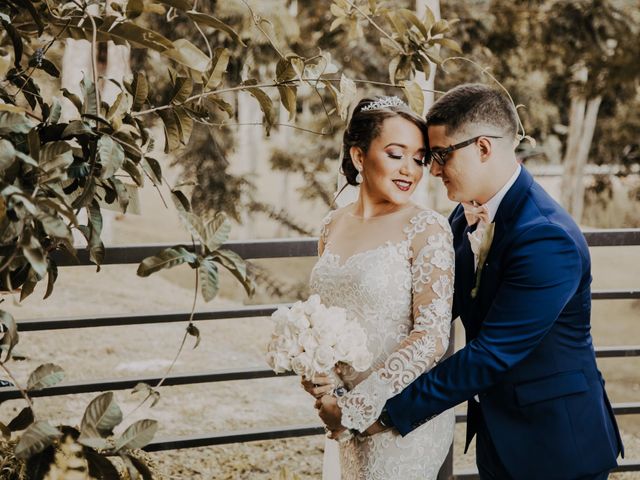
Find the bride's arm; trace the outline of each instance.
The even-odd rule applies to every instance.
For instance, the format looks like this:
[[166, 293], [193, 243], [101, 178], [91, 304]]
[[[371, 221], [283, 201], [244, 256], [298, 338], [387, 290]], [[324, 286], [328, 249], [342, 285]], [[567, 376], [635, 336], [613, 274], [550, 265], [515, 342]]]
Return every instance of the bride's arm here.
[[415, 237], [412, 241], [414, 259], [412, 264], [413, 328], [409, 335], [401, 344], [395, 352], [388, 356], [381, 368], [373, 372], [352, 390], [338, 400], [338, 404], [341, 409], [343, 426], [363, 432], [378, 419], [387, 400], [396, 395], [423, 373], [431, 369], [443, 356], [448, 348], [451, 319], [451, 304], [453, 295], [454, 255], [451, 232], [448, 223], [440, 220], [427, 226], [425, 231]]

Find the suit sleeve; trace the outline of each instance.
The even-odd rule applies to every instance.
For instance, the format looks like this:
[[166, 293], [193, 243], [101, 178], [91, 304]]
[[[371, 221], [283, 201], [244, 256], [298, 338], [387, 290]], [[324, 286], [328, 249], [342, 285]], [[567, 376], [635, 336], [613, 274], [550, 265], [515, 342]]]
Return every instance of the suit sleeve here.
[[388, 411], [394, 425], [402, 435], [406, 435], [426, 420], [466, 400], [498, 383], [507, 372], [530, 354], [549, 331], [565, 306], [575, 293], [580, 282], [582, 266], [581, 257], [576, 244], [563, 229], [550, 223], [533, 227], [521, 235], [505, 260], [503, 278], [497, 294], [484, 320], [478, 336], [455, 354], [416, 380], [399, 394], [387, 402]]

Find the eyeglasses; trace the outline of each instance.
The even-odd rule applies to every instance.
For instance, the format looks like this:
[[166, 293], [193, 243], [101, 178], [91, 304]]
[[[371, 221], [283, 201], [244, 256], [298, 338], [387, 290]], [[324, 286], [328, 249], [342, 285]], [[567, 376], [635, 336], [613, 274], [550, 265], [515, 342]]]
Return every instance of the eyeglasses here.
[[463, 148], [472, 144], [476, 142], [480, 137], [493, 138], [495, 139], [504, 138], [501, 136], [481, 135], [470, 139], [450, 146], [445, 148], [431, 149], [429, 150], [428, 154], [425, 158], [425, 166], [427, 166], [432, 162], [430, 161], [435, 161], [438, 165], [443, 166], [445, 165], [448, 155], [454, 151]]

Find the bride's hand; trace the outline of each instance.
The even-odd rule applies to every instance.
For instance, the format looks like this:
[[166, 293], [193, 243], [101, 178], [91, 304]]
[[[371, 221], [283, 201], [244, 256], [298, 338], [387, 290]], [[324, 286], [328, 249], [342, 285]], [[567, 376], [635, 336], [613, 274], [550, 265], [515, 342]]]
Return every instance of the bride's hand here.
[[301, 383], [304, 389], [310, 394], [316, 398], [320, 398], [324, 395], [331, 393], [335, 387], [335, 386], [329, 376], [325, 375], [314, 375], [310, 381], [304, 377], [302, 377]]

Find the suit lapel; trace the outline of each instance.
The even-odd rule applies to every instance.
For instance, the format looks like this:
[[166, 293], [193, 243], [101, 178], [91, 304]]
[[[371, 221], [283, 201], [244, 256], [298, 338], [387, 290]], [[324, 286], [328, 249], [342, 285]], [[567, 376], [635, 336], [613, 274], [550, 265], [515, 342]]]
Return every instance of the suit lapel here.
[[[498, 258], [500, 253], [503, 249], [502, 243], [505, 238], [505, 233], [509, 231], [509, 227], [517, 217], [522, 204], [530, 187], [533, 182], [533, 178], [523, 166], [520, 174], [514, 183], [503, 198], [499, 206], [494, 219], [495, 227], [493, 239], [488, 253], [485, 260], [485, 265], [490, 265]], [[483, 269], [482, 275], [480, 279], [480, 284], [492, 280], [486, 278], [486, 269]], [[477, 298], [481, 295], [482, 289], [479, 293]]]

